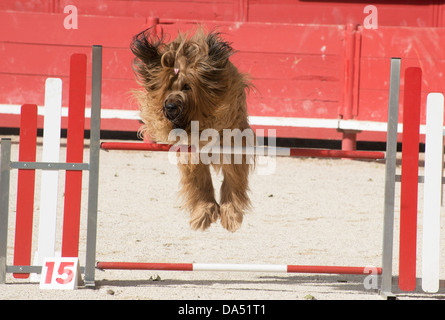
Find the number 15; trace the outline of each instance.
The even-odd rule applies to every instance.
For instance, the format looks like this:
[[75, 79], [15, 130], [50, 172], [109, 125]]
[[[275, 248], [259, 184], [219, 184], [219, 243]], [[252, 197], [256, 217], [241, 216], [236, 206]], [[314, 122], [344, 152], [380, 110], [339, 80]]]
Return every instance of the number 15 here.
[[[60, 264], [57, 272], [60, 276], [55, 279], [57, 283], [64, 285], [72, 281], [74, 274], [72, 268], [74, 268], [74, 262], [60, 262]], [[48, 270], [47, 271], [45, 280], [45, 284], [50, 284], [52, 281], [53, 274], [55, 263], [55, 261], [47, 261], [45, 265], [46, 266]], [[61, 276], [66, 275], [66, 278]]]

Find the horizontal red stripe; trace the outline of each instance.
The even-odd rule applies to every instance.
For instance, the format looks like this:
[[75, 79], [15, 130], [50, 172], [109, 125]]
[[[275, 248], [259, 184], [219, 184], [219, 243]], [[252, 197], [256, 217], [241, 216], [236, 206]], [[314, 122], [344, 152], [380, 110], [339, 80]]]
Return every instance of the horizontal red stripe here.
[[[360, 267], [338, 266], [316, 266], [294, 265], [288, 265], [287, 272], [292, 273], [309, 273], [320, 274], [324, 273], [329, 274], [370, 274], [371, 272], [370, 267]], [[382, 269], [380, 268], [376, 268], [377, 274], [382, 274]]]
[[383, 152], [365, 151], [350, 151], [338, 150], [316, 149], [302, 149], [290, 148], [290, 156], [314, 157], [333, 158], [340, 158], [363, 159], [383, 159], [385, 155]]
[[[290, 148], [290, 156], [313, 157], [341, 158], [364, 159], [383, 159], [385, 155], [383, 152], [364, 151], [348, 151], [338, 150], [316, 149], [304, 149]], [[158, 151], [169, 151], [171, 146], [171, 145], [151, 143], [133, 143], [129, 142], [125, 143], [115, 142], [105, 142], [101, 144], [101, 148], [107, 150], [135, 150]]]
[[166, 144], [148, 143], [133, 143], [129, 142], [125, 143], [115, 142], [104, 142], [102, 143], [101, 144], [101, 148], [107, 150], [134, 150], [157, 151], [169, 151], [171, 146], [171, 145]]
[[98, 262], [96, 266], [99, 269], [109, 269], [132, 270], [161, 270], [182, 271], [193, 271], [193, 264], [189, 263], [150, 263], [128, 262]]

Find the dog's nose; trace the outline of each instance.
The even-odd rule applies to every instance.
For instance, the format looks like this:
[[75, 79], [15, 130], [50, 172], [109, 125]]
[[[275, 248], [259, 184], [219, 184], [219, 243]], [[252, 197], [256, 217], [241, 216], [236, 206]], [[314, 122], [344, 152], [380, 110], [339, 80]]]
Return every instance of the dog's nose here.
[[177, 108], [177, 104], [175, 103], [168, 103], [165, 105], [167, 112], [174, 112]]

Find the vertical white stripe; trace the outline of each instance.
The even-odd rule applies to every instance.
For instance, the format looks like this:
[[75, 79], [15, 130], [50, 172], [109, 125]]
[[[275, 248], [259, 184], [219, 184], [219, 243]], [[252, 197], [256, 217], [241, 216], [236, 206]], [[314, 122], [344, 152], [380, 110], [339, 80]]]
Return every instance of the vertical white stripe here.
[[441, 199], [442, 177], [443, 149], [443, 135], [442, 131], [444, 112], [444, 96], [440, 93], [429, 93], [427, 99], [426, 132], [425, 166], [423, 227], [422, 288], [426, 292], [437, 292], [439, 289], [439, 259], [440, 249], [439, 245], [440, 239], [440, 219]]
[[[54, 257], [55, 253], [56, 219], [57, 212], [58, 186], [58, 182], [59, 170], [43, 170], [41, 178], [41, 190], [38, 245], [38, 250], [35, 262], [37, 265], [41, 265], [45, 257]], [[62, 92], [62, 80], [57, 78], [49, 78], [46, 81], [45, 94], [44, 121], [42, 162], [59, 162], [60, 143]]]

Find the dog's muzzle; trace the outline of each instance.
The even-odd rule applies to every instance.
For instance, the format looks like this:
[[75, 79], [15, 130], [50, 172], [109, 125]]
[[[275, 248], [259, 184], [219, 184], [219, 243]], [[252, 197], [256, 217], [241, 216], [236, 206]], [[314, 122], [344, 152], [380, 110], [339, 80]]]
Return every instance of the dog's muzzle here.
[[164, 104], [163, 108], [164, 112], [164, 116], [169, 120], [173, 120], [177, 117], [179, 113], [179, 109], [178, 104], [174, 103], [166, 103], [168, 104]]
[[174, 101], [172, 101], [168, 99], [164, 102], [163, 107], [163, 113], [166, 119], [167, 119], [172, 122], [174, 128], [180, 128], [184, 127], [184, 120], [182, 115], [183, 113], [183, 105], [180, 100]]
[[171, 121], [173, 121], [181, 114], [182, 110], [182, 104], [179, 102], [170, 102], [166, 100], [164, 103], [163, 108], [163, 113], [166, 118]]

